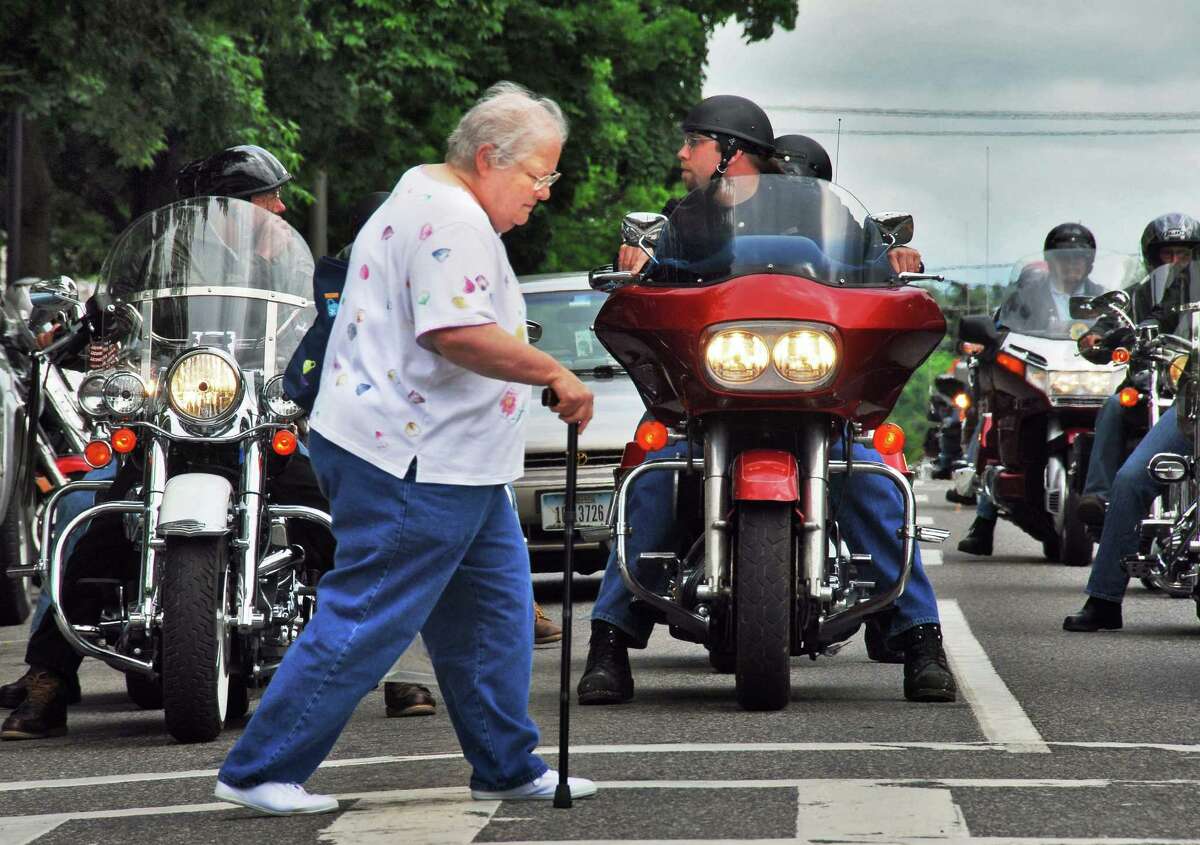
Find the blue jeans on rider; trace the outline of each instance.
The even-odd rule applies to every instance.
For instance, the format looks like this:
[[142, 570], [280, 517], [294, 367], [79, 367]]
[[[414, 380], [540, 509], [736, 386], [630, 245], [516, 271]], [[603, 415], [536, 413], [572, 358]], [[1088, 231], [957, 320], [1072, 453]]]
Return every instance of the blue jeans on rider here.
[[1114, 394], [1106, 400], [1097, 417], [1083, 495], [1097, 495], [1107, 499], [1110, 494], [1114, 477], [1120, 468], [1124, 457], [1124, 415], [1125, 411], [1119, 403], [1118, 394]]
[[983, 489], [979, 489], [977, 496], [976, 518], [992, 522], [997, 521], [999, 514], [998, 509], [993, 499]]
[[247, 727], [219, 771], [219, 781], [243, 788], [266, 782], [304, 783], [326, 757], [362, 697], [372, 690], [420, 631], [428, 648], [447, 709], [465, 755], [472, 768], [471, 788], [502, 791], [530, 782], [549, 768], [534, 752], [540, 733], [528, 714], [533, 648], [533, 599], [527, 548], [504, 485], [475, 486], [417, 483], [414, 463], [405, 479], [397, 478], [312, 432], [310, 442], [313, 467], [330, 504], [337, 546], [334, 567], [319, 581], [317, 612], [288, 652]]
[[[878, 586], [894, 583], [902, 568], [902, 543], [895, 534], [903, 519], [903, 501], [892, 483], [881, 476], [854, 473], [847, 485], [842, 475], [831, 475], [831, 508], [835, 508], [843, 539], [852, 552], [872, 554], [874, 573], [860, 572], [861, 579], [873, 573]], [[625, 545], [629, 568], [641, 585], [661, 593], [665, 588], [665, 571], [637, 561], [641, 553], [673, 550], [681, 538], [677, 535], [672, 512], [672, 474], [664, 471], [645, 474], [630, 489], [627, 511], [632, 532]], [[631, 607], [632, 596], [620, 576], [614, 547], [609, 556], [591, 619], [605, 621], [625, 632], [634, 648], [645, 648], [655, 621]], [[940, 622], [934, 592], [921, 563], [919, 547], [904, 594], [895, 602], [894, 611], [883, 611], [880, 618], [892, 617], [886, 634], [893, 637], [915, 626]], [[647, 460], [686, 457], [687, 443], [682, 441], [647, 455]], [[880, 460], [878, 452], [856, 444], [852, 452], [855, 460]], [[840, 459], [840, 446], [831, 450], [831, 459]]]
[[1147, 469], [1150, 459], [1159, 452], [1190, 453], [1191, 445], [1178, 428], [1175, 408], [1171, 407], [1147, 434], [1121, 466], [1115, 477], [1099, 546], [1095, 555], [1086, 589], [1087, 594], [1100, 599], [1121, 602], [1129, 579], [1121, 565], [1123, 558], [1136, 553], [1139, 545], [1139, 522], [1148, 515], [1153, 499], [1165, 489], [1148, 475]]
[[[78, 491], [65, 495], [59, 502], [56, 511], [55, 526], [53, 537], [55, 540], [68, 523], [78, 515], [95, 504], [96, 493], [92, 491]], [[43, 586], [39, 593], [39, 599], [30, 626], [30, 632], [36, 631], [50, 605], [49, 590]], [[107, 466], [89, 471], [82, 480], [90, 481], [109, 480], [115, 478], [117, 467], [115, 460]], [[84, 524], [65, 545], [63, 560], [69, 560], [79, 539], [86, 531], [88, 526]]]

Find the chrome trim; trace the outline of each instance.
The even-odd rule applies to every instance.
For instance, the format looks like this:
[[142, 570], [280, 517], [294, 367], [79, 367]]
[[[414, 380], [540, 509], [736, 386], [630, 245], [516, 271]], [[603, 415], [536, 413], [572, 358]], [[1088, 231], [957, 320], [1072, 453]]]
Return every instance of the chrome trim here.
[[68, 483], [53, 491], [48, 498], [41, 517], [41, 524], [39, 528], [41, 539], [38, 564], [39, 572], [49, 584], [49, 565], [54, 521], [58, 505], [62, 497], [72, 492], [101, 491], [109, 489], [114, 484], [112, 480], [92, 481], [82, 480]]
[[125, 298], [127, 302], [146, 302], [152, 300], [171, 297], [212, 296], [222, 296], [264, 300], [270, 302], [289, 304], [300, 307], [312, 307], [312, 300], [297, 295], [281, 293], [275, 291], [233, 286], [219, 286], [193, 287], [183, 286], [179, 287], [144, 290]]
[[[242, 554], [239, 584], [237, 623], [238, 630], [244, 633], [255, 627], [255, 607], [260, 524], [262, 505], [263, 466], [262, 445], [258, 440], [251, 440], [246, 447], [242, 468], [240, 513], [242, 520], [241, 532], [234, 545]], [[260, 622], [263, 615], [258, 614]]]
[[47, 477], [52, 483], [54, 487], [62, 487], [69, 481], [58, 467], [55, 453], [39, 430], [36, 440], [37, 457], [39, 458], [41, 466]]
[[167, 474], [166, 452], [160, 438], [151, 438], [145, 447], [145, 483], [143, 493], [142, 548], [142, 565], [138, 599], [139, 617], [130, 620], [148, 629], [152, 624], [157, 613], [156, 602], [157, 570], [157, 550], [165, 544], [157, 535], [160, 512], [165, 493]]
[[[809, 598], [822, 602], [832, 599], [832, 590], [824, 584], [828, 552], [826, 530], [828, 507], [828, 474], [832, 465], [828, 458], [828, 438], [825, 419], [804, 421], [799, 429], [799, 469], [806, 477], [802, 480], [800, 505], [804, 518], [800, 527], [801, 535], [800, 561], [805, 592]], [[859, 462], [855, 461], [853, 466], [858, 467]]]
[[723, 525], [731, 504], [727, 474], [731, 471], [731, 460], [729, 452], [730, 432], [726, 423], [719, 420], [709, 420], [706, 425], [704, 440], [704, 511], [705, 583], [710, 597], [718, 594], [722, 583], [730, 573], [729, 537]]
[[318, 509], [305, 506], [291, 505], [269, 505], [267, 509], [269, 517], [277, 517], [305, 519], [322, 525], [332, 532], [332, 520], [329, 514]]
[[270, 300], [267, 306], [266, 315], [266, 324], [269, 328], [264, 338], [264, 350], [263, 369], [264, 385], [275, 374], [276, 340], [277, 333], [279, 329], [278, 322], [279, 305], [277, 300]]
[[[238, 413], [247, 394], [246, 376], [234, 356], [219, 348], [210, 346], [198, 346], [183, 352], [174, 360], [166, 371], [163, 382], [167, 405], [181, 420], [184, 424], [198, 428], [217, 428], [228, 422]], [[207, 419], [198, 418], [186, 413], [175, 405], [171, 389], [171, 383], [175, 374], [184, 362], [193, 357], [206, 354], [217, 356], [231, 367], [237, 379], [237, 391], [234, 399], [226, 410], [215, 417]]]
[[289, 423], [262, 423], [251, 428], [231, 434], [206, 436], [202, 435], [181, 434], [168, 431], [153, 423], [146, 421], [128, 421], [123, 425], [130, 428], [144, 428], [156, 435], [177, 442], [189, 442], [222, 445], [232, 444], [257, 435], [280, 430], [290, 430], [294, 427]]

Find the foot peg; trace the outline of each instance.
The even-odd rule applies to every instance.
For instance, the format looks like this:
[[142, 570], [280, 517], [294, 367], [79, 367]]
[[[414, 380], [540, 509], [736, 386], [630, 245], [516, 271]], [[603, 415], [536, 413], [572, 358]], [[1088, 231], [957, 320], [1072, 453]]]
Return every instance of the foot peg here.
[[1141, 555], [1127, 556], [1122, 562], [1122, 567], [1130, 578], [1147, 578], [1162, 574], [1162, 565], [1157, 557]]
[[[941, 544], [950, 537], [951, 531], [926, 525], [921, 525], [916, 527], [913, 537], [919, 542], [923, 542]], [[905, 536], [902, 528], [897, 534], [901, 539]]]

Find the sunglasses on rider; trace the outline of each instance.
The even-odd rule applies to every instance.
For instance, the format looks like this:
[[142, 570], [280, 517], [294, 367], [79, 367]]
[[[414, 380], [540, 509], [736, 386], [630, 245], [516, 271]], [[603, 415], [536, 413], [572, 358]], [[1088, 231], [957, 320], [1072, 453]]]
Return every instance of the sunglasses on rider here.
[[684, 133], [684, 143], [689, 150], [693, 150], [698, 145], [705, 141], [716, 141], [718, 140], [715, 134], [703, 133], [689, 131]]
[[548, 188], [557, 182], [563, 175], [559, 172], [555, 171], [540, 177], [535, 176], [527, 171], [526, 173], [533, 181], [533, 187], [535, 191], [539, 191], [543, 189]]

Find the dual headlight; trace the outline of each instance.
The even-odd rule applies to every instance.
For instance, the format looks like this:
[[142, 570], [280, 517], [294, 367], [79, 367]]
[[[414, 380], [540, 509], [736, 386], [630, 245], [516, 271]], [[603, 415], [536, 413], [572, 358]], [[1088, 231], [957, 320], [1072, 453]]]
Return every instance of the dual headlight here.
[[80, 405], [85, 412], [92, 416], [109, 415], [119, 417], [130, 417], [139, 412], [145, 404], [148, 397], [148, 392], [140, 377], [130, 371], [119, 371], [111, 374], [95, 374], [84, 379], [79, 388], [78, 395]]
[[795, 323], [762, 323], [720, 328], [707, 337], [702, 350], [709, 375], [722, 386], [752, 386], [756, 390], [812, 390], [827, 384], [834, 374], [838, 360], [837, 347], [830, 330], [816, 326], [796, 327]]
[[1029, 365], [1026, 374], [1027, 382], [1047, 394], [1050, 398], [1081, 397], [1104, 398], [1113, 394], [1124, 379], [1126, 374], [1124, 368], [1108, 371], [1099, 370], [1091, 371], [1069, 371], [1047, 370]]

